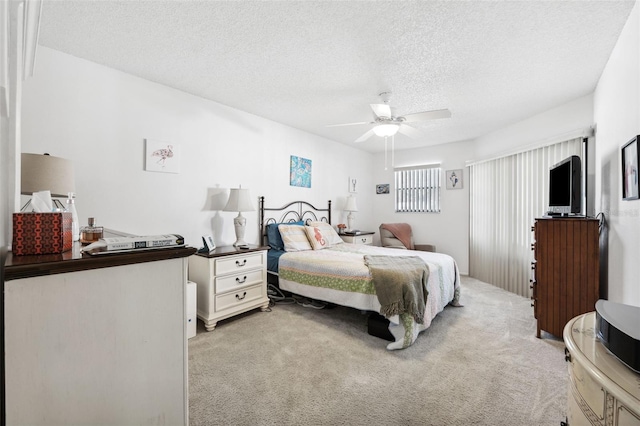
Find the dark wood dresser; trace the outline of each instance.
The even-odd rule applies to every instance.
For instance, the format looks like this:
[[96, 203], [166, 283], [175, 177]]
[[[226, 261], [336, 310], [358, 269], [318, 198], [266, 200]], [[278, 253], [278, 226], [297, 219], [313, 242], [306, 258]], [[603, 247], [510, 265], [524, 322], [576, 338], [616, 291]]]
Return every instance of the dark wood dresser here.
[[535, 241], [532, 246], [534, 253], [532, 288], [534, 315], [537, 320], [537, 337], [541, 337], [541, 329], [561, 339], [564, 327], [568, 321], [577, 316], [595, 310], [595, 304], [599, 297], [599, 220], [590, 218], [537, 218], [533, 227]]

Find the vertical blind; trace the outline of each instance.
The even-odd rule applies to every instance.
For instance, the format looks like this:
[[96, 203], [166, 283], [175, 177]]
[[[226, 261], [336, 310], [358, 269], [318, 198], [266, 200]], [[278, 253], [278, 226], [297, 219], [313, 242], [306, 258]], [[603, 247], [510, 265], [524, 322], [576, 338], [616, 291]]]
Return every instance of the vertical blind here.
[[395, 169], [395, 206], [396, 212], [440, 212], [441, 167], [421, 166], [423, 167], [405, 168], [401, 168]]
[[8, 117], [9, 113], [9, 87], [8, 83], [9, 79], [9, 26], [10, 21], [9, 16], [9, 2], [2, 1], [0, 4], [0, 117]]
[[529, 282], [531, 271], [533, 233], [531, 229], [535, 218], [544, 215], [547, 210], [549, 167], [571, 155], [579, 155], [582, 159], [582, 137], [571, 140], [496, 159], [476, 164], [470, 165], [470, 275], [476, 278], [525, 297], [530, 295]]

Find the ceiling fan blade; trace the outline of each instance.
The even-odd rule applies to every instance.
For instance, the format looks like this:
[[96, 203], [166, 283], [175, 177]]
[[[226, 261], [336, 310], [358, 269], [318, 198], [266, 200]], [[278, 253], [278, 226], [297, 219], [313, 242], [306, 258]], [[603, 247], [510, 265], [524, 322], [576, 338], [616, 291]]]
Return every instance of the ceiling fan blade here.
[[420, 130], [410, 126], [403, 124], [399, 126], [399, 133], [403, 134], [410, 137], [414, 139], [417, 139], [422, 137], [426, 135], [421, 131]]
[[435, 110], [422, 112], [418, 113], [408, 114], [404, 116], [405, 122], [411, 122], [431, 120], [438, 119], [446, 118], [450, 118], [451, 114], [450, 110], [446, 109], [442, 109], [440, 110]]
[[376, 117], [388, 117], [388, 118], [392, 117], [392, 113], [391, 108], [388, 104], [370, 104], [371, 107]]
[[362, 142], [368, 139], [372, 136], [374, 135], [374, 133], [373, 129], [371, 129], [365, 133], [357, 139], [354, 141], [357, 143]]
[[371, 124], [375, 124], [375, 122], [355, 122], [353, 123], [347, 123], [339, 124], [327, 125], [324, 127], [336, 127], [345, 126], [358, 125]]

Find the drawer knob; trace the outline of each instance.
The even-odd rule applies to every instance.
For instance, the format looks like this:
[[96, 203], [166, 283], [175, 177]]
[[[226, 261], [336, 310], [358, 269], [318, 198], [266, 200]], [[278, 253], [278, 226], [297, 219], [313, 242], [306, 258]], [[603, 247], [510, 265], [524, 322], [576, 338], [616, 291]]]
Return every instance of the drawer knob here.
[[235, 295], [237, 300], [243, 300], [246, 296], [247, 293], [245, 292], [243, 292], [242, 296], [241, 296], [237, 294]]
[[244, 276], [242, 280], [238, 277], [236, 277], [236, 280], [237, 284], [241, 284], [246, 282], [247, 278], [247, 276]]
[[368, 240], [365, 238], [361, 238], [361, 242], [364, 243]]
[[242, 267], [246, 265], [247, 261], [246, 259], [243, 259], [242, 264], [241, 262], [236, 260], [236, 262], [235, 262], [237, 267]]

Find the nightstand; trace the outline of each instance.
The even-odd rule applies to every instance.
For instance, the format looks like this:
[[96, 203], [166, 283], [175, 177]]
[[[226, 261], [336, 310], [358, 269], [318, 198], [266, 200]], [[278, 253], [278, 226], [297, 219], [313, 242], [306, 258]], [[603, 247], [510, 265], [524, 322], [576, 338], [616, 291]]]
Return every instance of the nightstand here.
[[189, 257], [189, 280], [197, 283], [197, 317], [203, 321], [208, 332], [214, 330], [218, 321], [260, 307], [262, 311], [268, 310], [269, 304], [266, 283], [266, 260], [268, 247], [251, 246], [247, 249], [242, 250], [232, 246], [217, 248], [208, 254], [198, 253]]
[[347, 243], [357, 244], [362, 245], [373, 245], [373, 236], [376, 232], [362, 231], [358, 234], [348, 234], [350, 233], [339, 234], [343, 241]]

